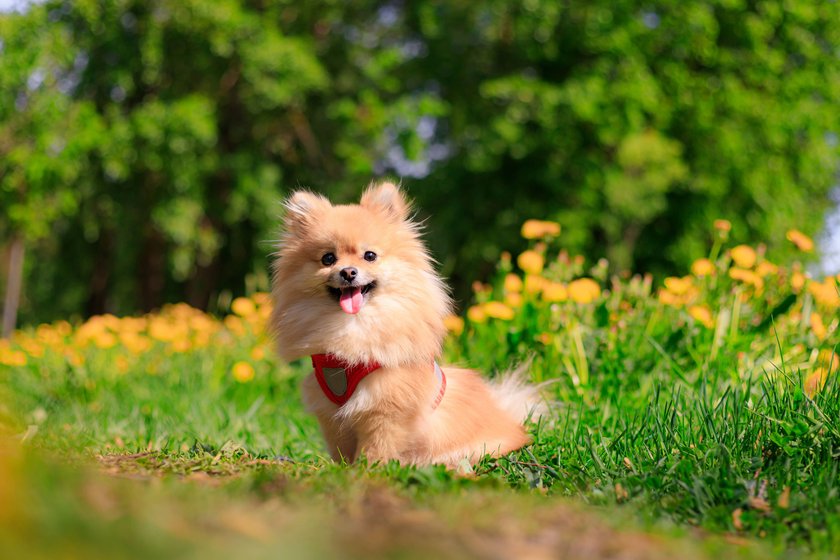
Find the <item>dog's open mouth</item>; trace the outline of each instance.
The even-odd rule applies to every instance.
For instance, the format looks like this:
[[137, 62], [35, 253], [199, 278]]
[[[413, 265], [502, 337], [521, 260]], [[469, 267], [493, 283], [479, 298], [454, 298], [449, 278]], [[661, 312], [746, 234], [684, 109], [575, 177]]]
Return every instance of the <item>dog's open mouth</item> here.
[[329, 292], [338, 302], [343, 311], [349, 314], [354, 314], [358, 313], [366, 302], [369, 295], [376, 285], [374, 281], [362, 286], [351, 286], [339, 288], [332, 287], [328, 287]]

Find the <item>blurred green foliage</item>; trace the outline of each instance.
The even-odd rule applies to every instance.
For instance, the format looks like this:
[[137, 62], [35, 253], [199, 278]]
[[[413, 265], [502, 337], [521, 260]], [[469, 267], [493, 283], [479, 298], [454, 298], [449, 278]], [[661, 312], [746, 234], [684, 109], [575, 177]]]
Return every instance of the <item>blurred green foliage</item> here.
[[39, 321], [76, 313], [129, 312], [176, 300], [211, 308], [219, 295], [265, 287], [281, 196], [300, 185], [349, 201], [373, 175], [401, 176], [423, 215], [432, 215], [429, 239], [447, 274], [461, 287], [492, 266], [526, 217], [549, 218], [562, 222], [565, 245], [593, 257], [608, 256], [615, 267], [667, 272], [702, 251], [713, 218], [730, 219], [736, 240], [766, 243], [782, 260], [789, 226], [814, 234], [838, 167], [840, 122], [840, 11], [833, 2], [795, 3], [781, 0], [681, 2], [502, 0], [393, 2], [198, 0], [50, 0], [0, 18], [0, 243], [23, 235], [27, 250], [22, 320]]

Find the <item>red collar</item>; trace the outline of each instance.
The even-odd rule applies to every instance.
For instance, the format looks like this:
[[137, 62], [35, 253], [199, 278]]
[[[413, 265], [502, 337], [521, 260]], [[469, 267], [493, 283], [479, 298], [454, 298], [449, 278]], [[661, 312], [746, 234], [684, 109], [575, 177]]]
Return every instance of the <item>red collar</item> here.
[[[377, 362], [350, 365], [346, 361], [331, 354], [316, 354], [311, 356], [316, 378], [323, 392], [328, 399], [339, 406], [343, 405], [350, 399], [361, 380], [368, 375], [381, 367]], [[444, 395], [446, 387], [446, 378], [443, 372], [435, 361], [434, 371], [439, 380], [440, 390], [432, 405], [433, 409], [437, 408]]]

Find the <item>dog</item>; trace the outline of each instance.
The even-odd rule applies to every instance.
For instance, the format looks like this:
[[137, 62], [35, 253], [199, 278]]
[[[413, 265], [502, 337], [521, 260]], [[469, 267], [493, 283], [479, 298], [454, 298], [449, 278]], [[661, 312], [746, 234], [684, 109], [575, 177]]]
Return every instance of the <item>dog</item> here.
[[451, 299], [420, 237], [420, 225], [412, 219], [410, 205], [398, 187], [390, 182], [371, 183], [357, 205], [333, 205], [327, 198], [304, 190], [293, 193], [285, 202], [283, 228], [273, 267], [271, 326], [280, 356], [287, 360], [311, 356], [313, 371], [301, 384], [305, 408], [317, 417], [332, 459], [352, 463], [363, 453], [367, 460], [419, 465], [441, 464], [457, 469], [465, 460], [473, 465], [485, 455], [502, 456], [531, 442], [523, 422], [540, 407], [537, 388], [522, 381], [521, 375], [510, 375], [492, 383], [471, 370], [437, 365], [446, 331], [443, 319], [451, 313]]

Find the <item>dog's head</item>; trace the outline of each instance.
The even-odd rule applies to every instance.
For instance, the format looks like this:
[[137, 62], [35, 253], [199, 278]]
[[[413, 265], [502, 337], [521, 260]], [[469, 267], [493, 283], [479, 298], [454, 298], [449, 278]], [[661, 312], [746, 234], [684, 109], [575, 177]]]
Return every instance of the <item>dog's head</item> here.
[[296, 192], [287, 200], [283, 234], [274, 271], [273, 293], [275, 308], [272, 322], [282, 355], [287, 358], [330, 351], [352, 361], [377, 361], [383, 364], [405, 363], [421, 356], [429, 359], [438, 353], [445, 330], [441, 320], [449, 311], [449, 301], [442, 283], [433, 270], [430, 259], [419, 237], [418, 226], [409, 218], [410, 207], [395, 184], [385, 182], [369, 187], [357, 205], [333, 205], [324, 197], [305, 191]]

